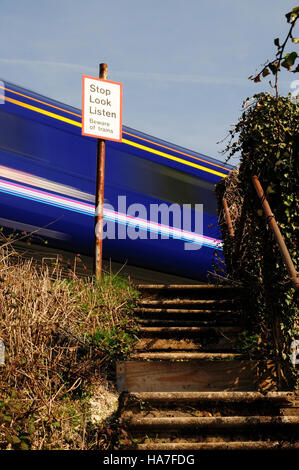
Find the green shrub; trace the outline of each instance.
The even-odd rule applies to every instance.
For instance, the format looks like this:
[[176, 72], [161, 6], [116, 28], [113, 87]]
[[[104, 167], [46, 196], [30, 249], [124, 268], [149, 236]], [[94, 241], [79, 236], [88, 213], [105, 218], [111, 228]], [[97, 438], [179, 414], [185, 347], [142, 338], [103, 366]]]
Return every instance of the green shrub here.
[[[296, 387], [298, 383], [298, 371], [290, 363], [290, 343], [299, 336], [298, 323], [298, 307], [293, 286], [273, 234], [264, 216], [261, 204], [252, 183], [252, 176], [257, 175], [264, 190], [293, 261], [298, 270], [298, 255], [296, 235], [296, 226], [298, 222], [298, 201], [296, 197], [298, 172], [299, 128], [299, 104], [291, 101], [288, 97], [275, 97], [266, 93], [261, 93], [245, 103], [243, 114], [231, 134], [231, 140], [226, 149], [231, 157], [237, 153], [241, 153], [240, 167], [217, 185], [216, 189], [218, 201], [219, 221], [224, 242], [224, 252], [228, 275], [231, 279], [242, 282], [246, 287], [244, 307], [252, 334], [261, 335], [260, 352], [263, 359], [274, 359], [280, 366], [279, 387]], [[235, 231], [235, 238], [230, 238], [223, 215], [222, 204], [223, 195], [227, 200], [229, 205]]]
[[35, 424], [34, 426], [35, 419], [33, 406], [24, 405], [24, 401], [17, 399], [17, 393], [13, 392], [5, 399], [0, 399], [0, 449], [25, 450], [30, 450], [35, 430]]

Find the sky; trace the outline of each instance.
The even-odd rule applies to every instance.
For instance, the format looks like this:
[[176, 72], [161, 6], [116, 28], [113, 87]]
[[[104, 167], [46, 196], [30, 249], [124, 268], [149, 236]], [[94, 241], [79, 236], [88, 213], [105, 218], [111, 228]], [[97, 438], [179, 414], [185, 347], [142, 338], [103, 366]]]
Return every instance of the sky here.
[[[298, 0], [117, 0], [0, 0], [0, 79], [6, 80], [81, 109], [82, 93], [82, 74], [98, 77], [100, 62], [108, 63], [108, 79], [123, 83], [123, 124], [138, 130], [187, 148], [224, 161], [226, 156], [221, 154], [226, 142], [216, 143], [223, 140], [241, 115], [243, 101], [261, 91], [271, 92], [268, 76], [258, 85], [247, 79], [267, 61], [274, 58], [276, 51], [273, 41], [276, 37], [284, 39], [289, 28], [284, 15], [297, 5]], [[284, 71], [279, 80], [279, 91], [286, 96], [291, 90], [291, 83], [297, 76]]]

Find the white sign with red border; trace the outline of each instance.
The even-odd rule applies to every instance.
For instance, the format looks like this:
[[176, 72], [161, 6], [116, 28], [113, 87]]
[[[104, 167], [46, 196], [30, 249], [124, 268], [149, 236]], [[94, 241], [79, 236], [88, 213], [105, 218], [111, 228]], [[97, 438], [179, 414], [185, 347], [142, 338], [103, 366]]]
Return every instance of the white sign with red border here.
[[93, 137], [120, 142], [122, 138], [122, 84], [120, 83], [88, 76], [84, 75], [83, 78], [82, 103], [82, 134]]

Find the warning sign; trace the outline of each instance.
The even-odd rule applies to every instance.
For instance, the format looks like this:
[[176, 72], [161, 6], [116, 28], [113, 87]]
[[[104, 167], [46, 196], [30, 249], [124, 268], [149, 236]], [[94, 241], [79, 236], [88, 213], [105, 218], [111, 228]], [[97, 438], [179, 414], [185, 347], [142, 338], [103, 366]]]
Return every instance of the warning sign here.
[[120, 83], [87, 76], [83, 76], [82, 109], [82, 134], [93, 137], [121, 142], [122, 137], [122, 84]]

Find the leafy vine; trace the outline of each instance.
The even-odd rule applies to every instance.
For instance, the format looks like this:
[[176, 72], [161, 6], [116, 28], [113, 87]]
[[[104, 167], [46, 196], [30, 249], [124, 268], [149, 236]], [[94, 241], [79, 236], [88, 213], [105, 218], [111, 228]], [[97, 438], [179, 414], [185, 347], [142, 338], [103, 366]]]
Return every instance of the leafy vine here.
[[[293, 36], [294, 27], [299, 16], [299, 7], [295, 7], [286, 16], [290, 29], [286, 38], [280, 45], [278, 37], [273, 41], [278, 49], [275, 60], [266, 63], [260, 72], [249, 78], [255, 82], [268, 75], [270, 70], [275, 77], [275, 95], [268, 93], [258, 93], [243, 103], [243, 112], [238, 122], [230, 133], [230, 139], [224, 151], [228, 154], [228, 160], [236, 154], [241, 154], [239, 169], [234, 171], [230, 176], [218, 183], [216, 190], [218, 200], [219, 222], [224, 242], [224, 252], [228, 276], [235, 281], [241, 281], [246, 287], [244, 307], [251, 334], [259, 334], [259, 349], [262, 359], [273, 360], [277, 365], [277, 388], [297, 387], [299, 383], [299, 369], [290, 362], [290, 348], [293, 341], [299, 338], [299, 319], [297, 298], [276, 242], [265, 218], [251, 179], [254, 174], [258, 176], [297, 270], [299, 263], [296, 235], [298, 220], [298, 204], [299, 108], [299, 102], [288, 97], [278, 96], [277, 79], [281, 66], [292, 72], [299, 72], [299, 65], [292, 71], [298, 56], [296, 52], [285, 53], [286, 44], [290, 39], [296, 45], [299, 40]], [[236, 236], [231, 239], [222, 214], [222, 197], [228, 200]], [[234, 212], [233, 207], [239, 207]]]

